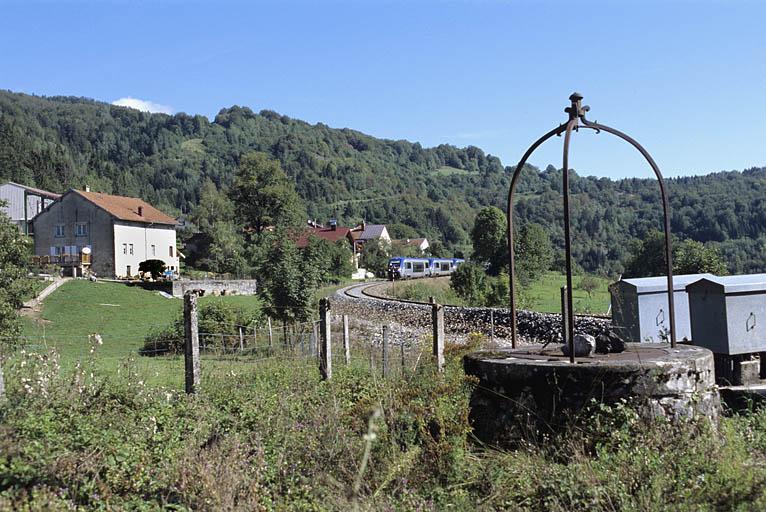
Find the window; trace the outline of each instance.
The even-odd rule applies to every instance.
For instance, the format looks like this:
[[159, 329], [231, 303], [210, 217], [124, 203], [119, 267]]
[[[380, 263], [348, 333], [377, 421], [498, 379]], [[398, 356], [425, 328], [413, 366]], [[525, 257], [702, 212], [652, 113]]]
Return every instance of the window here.
[[174, 256], [174, 250], [173, 246], [169, 246], [169, 256], [172, 257]]
[[123, 254], [126, 255], [127, 253], [127, 244], [122, 244], [123, 248]]
[[129, 254], [132, 255], [134, 254], [134, 248], [133, 244], [129, 244]]
[[64, 225], [62, 224], [56, 224], [54, 228], [54, 236], [57, 237], [64, 237]]
[[152, 256], [156, 256], [156, 247], [155, 245], [151, 245], [151, 254]]
[[126, 274], [128, 277], [132, 276], [131, 267], [129, 264], [126, 268]]
[[78, 236], [87, 236], [88, 234], [88, 227], [87, 223], [81, 222], [79, 222], [75, 224], [75, 235]]
[[424, 272], [425, 268], [425, 266], [423, 262], [416, 262], [414, 263], [413, 272], [416, 273], [420, 273]]
[[405, 269], [409, 270], [412, 269], [412, 264], [411, 262], [407, 262], [405, 265]]

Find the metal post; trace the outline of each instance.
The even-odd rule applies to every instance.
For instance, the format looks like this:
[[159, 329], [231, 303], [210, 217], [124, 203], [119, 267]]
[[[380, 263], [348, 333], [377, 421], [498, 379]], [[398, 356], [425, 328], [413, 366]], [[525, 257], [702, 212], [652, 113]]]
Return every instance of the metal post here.
[[384, 377], [388, 376], [389, 367], [388, 362], [388, 342], [389, 326], [384, 324], [382, 334], [382, 372]]
[[332, 378], [332, 365], [331, 342], [330, 302], [328, 298], [322, 298], [320, 302], [321, 341], [320, 352], [320, 372], [323, 380], [328, 380]]
[[309, 350], [312, 356], [317, 357], [319, 356], [318, 347], [318, 340], [319, 336], [318, 327], [318, 322], [313, 320], [312, 325], [312, 335], [310, 339]]
[[561, 311], [562, 321], [561, 325], [562, 333], [562, 343], [567, 344], [568, 342], [568, 312], [566, 296], [566, 286], [562, 286], [560, 289]]
[[405, 374], [406, 366], [405, 357], [405, 353], [404, 340], [400, 340], [400, 344], [401, 366], [401, 373], [403, 377]]
[[243, 329], [240, 325], [239, 330], [240, 349], [240, 353], [244, 351], [244, 336]]
[[445, 332], [444, 319], [444, 310], [442, 305], [437, 304], [434, 297], [430, 297], [429, 300], [432, 306], [433, 347], [433, 353], [438, 371], [443, 371], [445, 362], [444, 357]]
[[184, 318], [185, 340], [185, 389], [186, 393], [191, 394], [196, 393], [199, 388], [200, 380], [199, 341], [197, 307], [197, 296], [195, 292], [187, 292], [184, 297]]
[[271, 318], [267, 316], [268, 332], [268, 340], [270, 352], [273, 348], [273, 335]]
[[343, 341], [345, 362], [346, 366], [350, 364], [350, 349], [349, 326], [349, 322], [348, 315], [342, 315], [343, 327]]

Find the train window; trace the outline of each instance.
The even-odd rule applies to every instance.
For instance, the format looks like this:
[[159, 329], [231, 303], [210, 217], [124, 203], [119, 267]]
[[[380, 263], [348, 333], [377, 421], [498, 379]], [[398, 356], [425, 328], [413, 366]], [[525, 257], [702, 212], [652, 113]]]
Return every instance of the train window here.
[[448, 271], [450, 268], [450, 264], [446, 262], [442, 262], [441, 265], [441, 270], [444, 271]]
[[425, 266], [423, 262], [415, 262], [414, 265], [413, 272], [420, 273], [424, 272], [425, 268]]
[[411, 262], [407, 262], [405, 265], [405, 269], [412, 269], [412, 264]]

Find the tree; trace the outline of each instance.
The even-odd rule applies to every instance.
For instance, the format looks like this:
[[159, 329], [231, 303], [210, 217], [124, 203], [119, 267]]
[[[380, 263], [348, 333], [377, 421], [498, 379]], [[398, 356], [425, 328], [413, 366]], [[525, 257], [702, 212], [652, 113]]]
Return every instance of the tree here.
[[481, 305], [483, 304], [487, 286], [486, 287], [487, 276], [482, 265], [472, 262], [468, 262], [461, 265], [452, 273], [450, 281], [450, 286], [455, 292], [460, 297], [468, 304], [473, 305]]
[[538, 279], [549, 269], [553, 261], [553, 249], [547, 231], [541, 225], [534, 223], [527, 223], [521, 229], [518, 237], [515, 242], [515, 256], [516, 274], [522, 283], [527, 284]]
[[375, 239], [366, 241], [363, 246], [361, 254], [361, 266], [374, 273], [379, 276], [384, 276], [388, 270], [389, 249], [387, 244], [380, 239]]
[[387, 226], [388, 231], [390, 236], [394, 239], [410, 239], [419, 238], [418, 231], [414, 228], [406, 224], [400, 223], [392, 223]]
[[[673, 247], [673, 272], [680, 275], [685, 274], [708, 273], [720, 275], [728, 273], [726, 265], [718, 252], [714, 247], [705, 245], [700, 242], [692, 240], [685, 240], [681, 242], [674, 240]], [[633, 244], [632, 252], [624, 273], [624, 277], [645, 277], [666, 275], [666, 269], [664, 239], [664, 233], [657, 231], [648, 233], [644, 240]]]
[[4, 213], [0, 213], [0, 339], [10, 340], [20, 334], [20, 325], [16, 311], [22, 306], [25, 297], [30, 291], [30, 281], [26, 278], [28, 271], [28, 260], [30, 253], [30, 242], [28, 237], [20, 234], [18, 229]]
[[692, 240], [684, 240], [674, 248], [673, 264], [675, 273], [682, 274], [710, 273], [717, 275], [726, 275], [728, 272], [725, 264], [719, 253], [715, 248], [706, 246], [700, 242]]
[[231, 195], [244, 222], [246, 228], [250, 229], [259, 235], [268, 227], [273, 226], [285, 227], [299, 225], [306, 217], [301, 201], [292, 182], [283, 171], [278, 161], [270, 159], [266, 153], [255, 152], [242, 156]]
[[313, 308], [313, 296], [317, 286], [316, 275], [305, 271], [303, 263], [294, 243], [280, 231], [273, 237], [269, 237], [268, 241], [272, 242], [265, 260], [261, 268], [263, 288], [268, 301], [265, 309], [269, 316], [280, 320], [285, 323], [301, 322], [310, 319]]
[[586, 292], [589, 298], [591, 298], [594, 291], [599, 288], [600, 284], [599, 280], [595, 277], [591, 275], [584, 275], [580, 280], [577, 286], [577, 288], [582, 290]]
[[472, 256], [473, 260], [484, 265], [488, 272], [493, 275], [497, 275], [507, 264], [507, 222], [505, 214], [498, 208], [489, 206], [484, 208], [477, 214], [471, 234], [474, 252]]

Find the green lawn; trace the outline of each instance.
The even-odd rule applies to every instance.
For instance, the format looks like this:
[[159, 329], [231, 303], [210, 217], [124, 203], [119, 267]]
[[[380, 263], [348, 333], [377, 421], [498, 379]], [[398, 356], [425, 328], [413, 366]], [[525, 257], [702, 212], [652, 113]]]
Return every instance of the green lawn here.
[[[393, 291], [389, 290], [389, 294], [396, 297], [411, 300], [427, 301], [430, 296], [434, 296], [438, 302], [447, 304], [460, 305], [467, 305], [463, 300], [456, 296], [449, 286], [449, 279], [445, 278], [425, 279], [395, 282]], [[564, 275], [553, 272], [548, 272], [540, 279], [531, 284], [526, 291], [527, 299], [530, 303], [527, 307], [533, 310], [543, 312], [560, 312], [560, 289], [564, 284], [566, 279]], [[610, 302], [610, 298], [607, 287], [610, 281], [596, 276], [599, 286], [590, 296], [584, 291], [577, 288], [583, 276], [574, 276], [573, 281], [574, 286], [573, 301], [575, 313], [607, 314]]]
[[[143, 376], [147, 382], [177, 387], [183, 384], [183, 359], [179, 357], [141, 357], [137, 353], [149, 331], [166, 327], [183, 311], [183, 300], [165, 298], [157, 292], [119, 283], [75, 280], [63, 285], [45, 300], [39, 319], [24, 317], [25, 347], [36, 351], [55, 347], [60, 355], [62, 368], [71, 369], [76, 362], [95, 358], [99, 369], [107, 373], [134, 371]], [[244, 307], [258, 307], [258, 299], [250, 296], [231, 296], [221, 297], [210, 296], [199, 299], [201, 305], [214, 301], [222, 301]], [[91, 354], [92, 344], [88, 336], [95, 333], [101, 334], [103, 344], [95, 347], [95, 353]]]
[[[527, 293], [532, 304], [532, 309], [543, 312], [561, 312], [560, 291], [566, 280], [565, 275], [549, 271], [545, 276], [531, 285]], [[590, 296], [584, 291], [577, 288], [583, 276], [573, 276], [573, 305], [576, 313], [606, 314], [609, 308], [610, 302], [608, 287], [610, 280], [596, 276], [599, 286]]]

